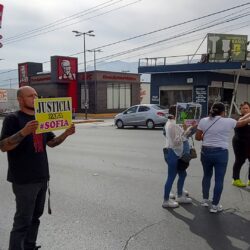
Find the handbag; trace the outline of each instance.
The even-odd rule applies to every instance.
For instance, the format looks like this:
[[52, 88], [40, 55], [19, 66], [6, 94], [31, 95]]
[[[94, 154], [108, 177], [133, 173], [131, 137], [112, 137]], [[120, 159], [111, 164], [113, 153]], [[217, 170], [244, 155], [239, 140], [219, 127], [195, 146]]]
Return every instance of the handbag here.
[[177, 162], [177, 170], [179, 171], [183, 171], [187, 169], [189, 165], [189, 160], [188, 162], [183, 160], [182, 158], [179, 158]]
[[195, 148], [191, 148], [190, 151], [190, 155], [191, 159], [193, 159], [197, 158], [197, 153]]

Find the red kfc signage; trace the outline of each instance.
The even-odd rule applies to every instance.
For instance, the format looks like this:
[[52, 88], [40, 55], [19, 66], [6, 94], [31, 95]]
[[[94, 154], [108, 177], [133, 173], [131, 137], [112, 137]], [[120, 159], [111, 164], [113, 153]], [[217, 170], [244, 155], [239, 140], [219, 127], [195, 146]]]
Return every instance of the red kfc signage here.
[[77, 74], [77, 58], [67, 57], [58, 57], [57, 60], [57, 73], [58, 79], [59, 81], [63, 81], [76, 80]]
[[28, 76], [28, 67], [27, 63], [23, 64], [18, 64], [18, 69], [19, 81], [19, 85], [20, 87], [28, 84], [29, 81]]

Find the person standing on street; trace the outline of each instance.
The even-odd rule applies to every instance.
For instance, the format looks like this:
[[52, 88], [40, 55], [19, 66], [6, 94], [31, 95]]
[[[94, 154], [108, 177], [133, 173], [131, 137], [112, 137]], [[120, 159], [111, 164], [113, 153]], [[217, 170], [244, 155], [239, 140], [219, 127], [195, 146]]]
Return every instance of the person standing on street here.
[[[243, 187], [250, 186], [250, 167], [249, 165], [248, 178], [248, 183], [246, 184], [240, 179], [240, 172], [241, 168], [247, 159], [250, 161], [250, 123], [249, 123], [242, 127], [236, 128], [235, 129], [235, 134], [232, 141], [233, 145], [233, 148], [235, 156], [235, 161], [233, 167], [233, 179], [232, 184], [235, 186], [239, 187]], [[249, 113], [250, 113], [250, 103], [248, 102], [244, 102], [240, 105], [241, 117]]]
[[[164, 208], [175, 208], [179, 206], [179, 203], [192, 203], [192, 199], [186, 196], [185, 192], [183, 192], [184, 183], [187, 175], [186, 170], [181, 170], [177, 168], [178, 160], [182, 155], [190, 150], [188, 142], [184, 135], [184, 131], [183, 128], [176, 124], [176, 106], [174, 105], [169, 108], [169, 115], [168, 120], [165, 126], [166, 147], [164, 151], [164, 158], [168, 166], [168, 176], [164, 188], [164, 200], [162, 206]], [[178, 174], [177, 189], [177, 197], [173, 201], [173, 195], [169, 192], [171, 192], [172, 186], [177, 174]]]
[[237, 127], [245, 126], [246, 124], [250, 122], [250, 113], [242, 117], [239, 121], [229, 118], [224, 117], [225, 115], [225, 107], [223, 103], [219, 102], [212, 105], [210, 112], [210, 116], [201, 119], [198, 125], [197, 131], [195, 136], [195, 140], [202, 141], [201, 158], [204, 173], [202, 181], [202, 188], [203, 200], [200, 204], [205, 207], [209, 207], [209, 193], [211, 184], [211, 180], [213, 173], [213, 169], [215, 172], [215, 184], [213, 194], [212, 206], [210, 208], [210, 213], [216, 213], [222, 211], [222, 205], [219, 204], [223, 188], [224, 180], [225, 175], [228, 162], [228, 142], [231, 130]]
[[0, 148], [2, 152], [7, 152], [8, 160], [8, 169], [7, 180], [12, 183], [12, 187], [16, 203], [16, 211], [13, 226], [10, 235], [9, 246], [9, 250], [34, 250], [41, 247], [36, 245], [36, 241], [40, 222], [39, 218], [43, 215], [47, 187], [49, 179], [49, 169], [46, 148], [46, 144], [50, 147], [54, 147], [60, 144], [69, 136], [75, 133], [75, 129], [74, 125], [64, 131], [61, 135], [57, 136], [52, 132], [40, 134], [34, 134], [38, 126], [38, 122], [35, 120], [34, 99], [37, 98], [37, 92], [31, 86], [25, 86], [18, 89], [17, 94], [20, 110], [9, 115], [4, 119], [2, 129], [0, 140]]

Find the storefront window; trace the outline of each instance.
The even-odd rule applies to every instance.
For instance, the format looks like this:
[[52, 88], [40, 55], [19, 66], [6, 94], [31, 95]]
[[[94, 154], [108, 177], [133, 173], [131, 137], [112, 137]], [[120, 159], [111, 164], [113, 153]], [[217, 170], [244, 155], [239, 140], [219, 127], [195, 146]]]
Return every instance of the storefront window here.
[[129, 84], [108, 84], [107, 89], [107, 109], [124, 109], [130, 106], [131, 106], [131, 85]]
[[192, 90], [183, 90], [179, 89], [181, 90], [161, 90], [160, 93], [160, 105], [170, 108], [169, 107], [172, 105], [177, 103], [178, 102], [184, 102], [182, 103], [192, 102]]

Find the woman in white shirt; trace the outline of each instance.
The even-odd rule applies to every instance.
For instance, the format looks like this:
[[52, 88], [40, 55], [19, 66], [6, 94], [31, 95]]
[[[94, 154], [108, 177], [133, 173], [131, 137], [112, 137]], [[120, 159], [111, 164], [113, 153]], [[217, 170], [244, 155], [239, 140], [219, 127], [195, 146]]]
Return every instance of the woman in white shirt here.
[[211, 213], [216, 213], [222, 211], [222, 205], [219, 204], [220, 199], [223, 188], [224, 178], [226, 171], [228, 160], [228, 142], [231, 130], [237, 127], [243, 126], [250, 122], [250, 114], [243, 117], [238, 121], [231, 118], [224, 117], [225, 113], [225, 107], [223, 103], [215, 103], [212, 107], [210, 111], [210, 116], [205, 118], [201, 119], [198, 125], [197, 131], [195, 136], [196, 140], [202, 140], [201, 161], [202, 163], [204, 174], [202, 182], [202, 188], [203, 200], [201, 203], [202, 206], [209, 207], [209, 192], [211, 183], [211, 179], [213, 174], [213, 168], [215, 172], [215, 183], [213, 195], [212, 204], [210, 210]]
[[[183, 153], [190, 149], [187, 144], [188, 143], [186, 138], [184, 135], [184, 131], [183, 128], [176, 124], [175, 118], [176, 112], [176, 106], [171, 106], [169, 109], [169, 118], [165, 126], [167, 152], [164, 152], [164, 158], [168, 165], [168, 175], [167, 180], [165, 184], [164, 191], [164, 200], [162, 206], [164, 208], [174, 208], [179, 206], [179, 203], [192, 203], [192, 199], [183, 194], [183, 188], [186, 176], [187, 175], [186, 170], [177, 170], [177, 164], [178, 160], [183, 154]], [[177, 196], [175, 200], [170, 198], [170, 193], [172, 186], [177, 174], [179, 176], [177, 184]], [[187, 143], [183, 143], [185, 140]]]

